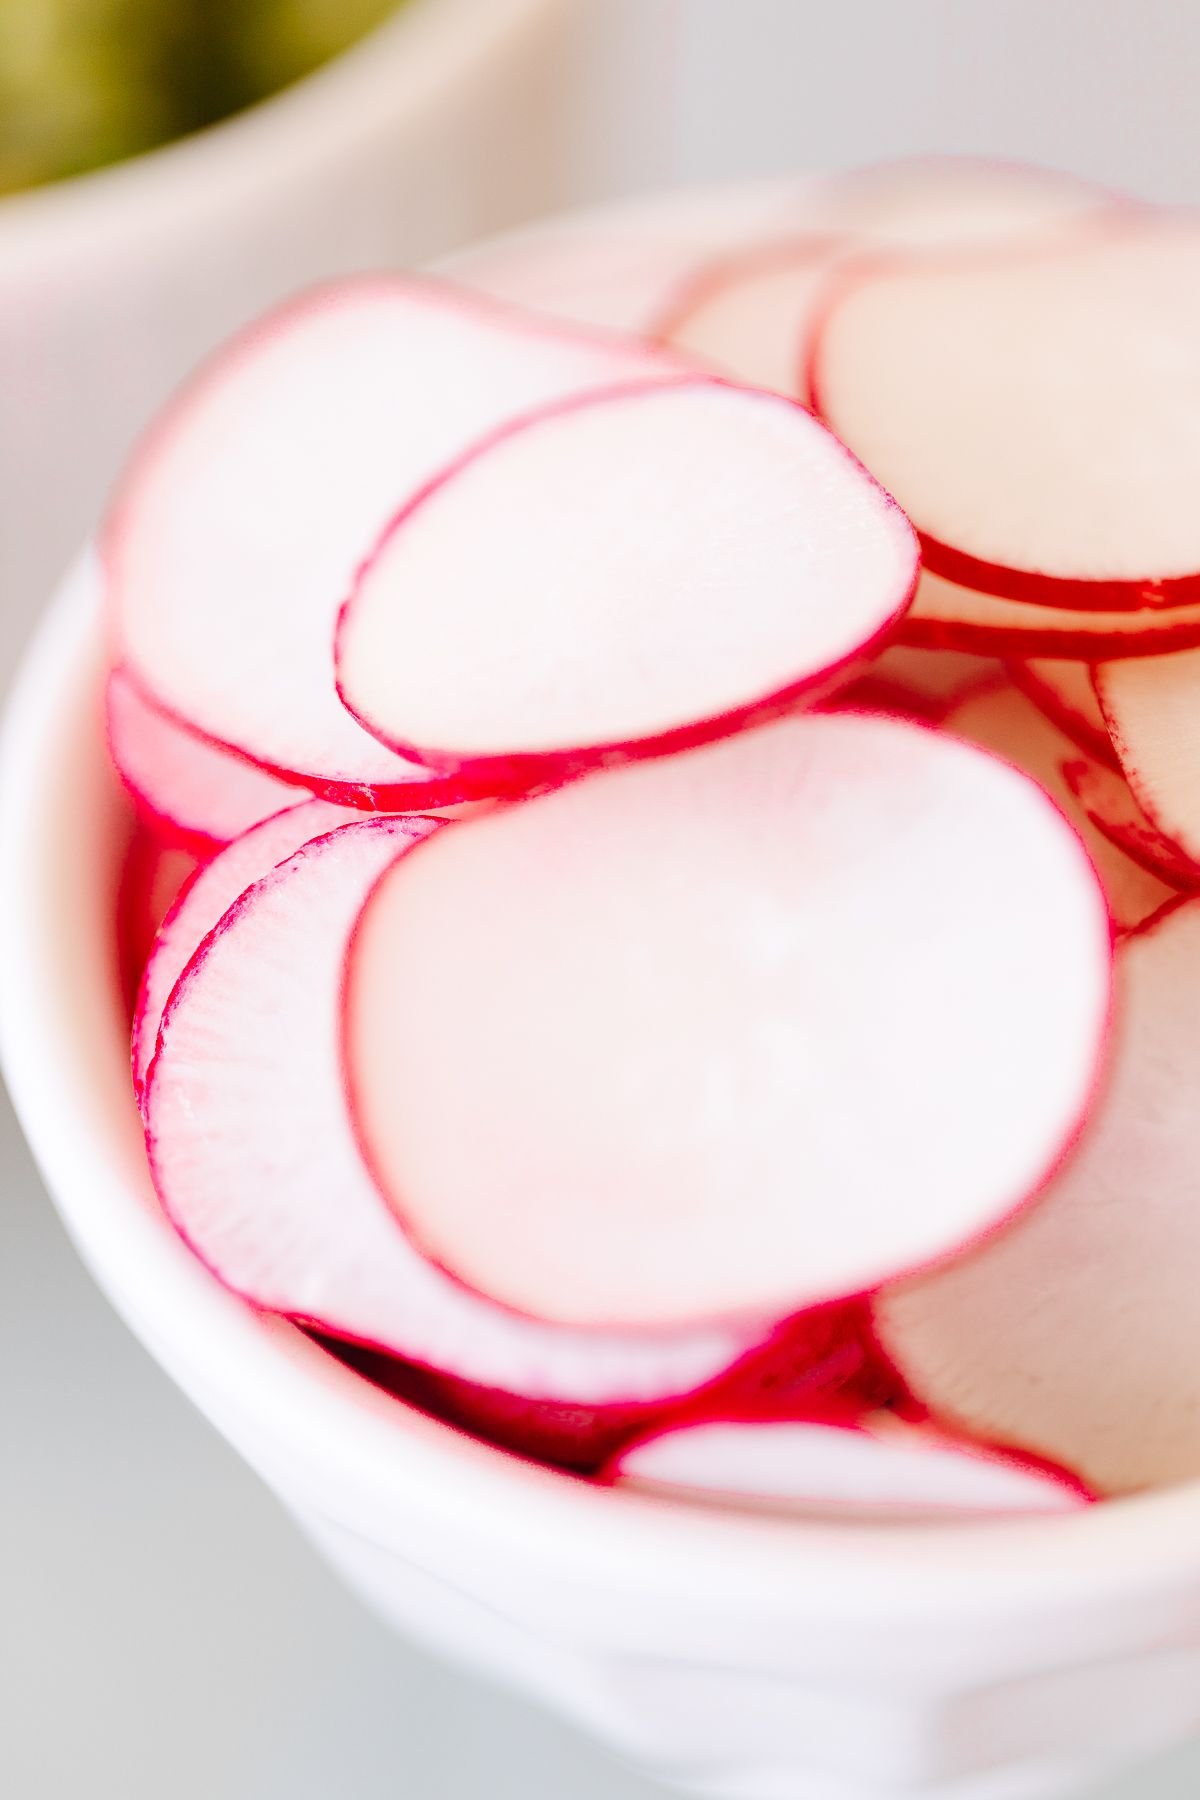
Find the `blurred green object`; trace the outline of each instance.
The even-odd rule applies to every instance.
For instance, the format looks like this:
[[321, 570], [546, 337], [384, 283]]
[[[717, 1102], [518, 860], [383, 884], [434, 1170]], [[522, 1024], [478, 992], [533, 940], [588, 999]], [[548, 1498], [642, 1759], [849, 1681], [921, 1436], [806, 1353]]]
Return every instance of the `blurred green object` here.
[[126, 158], [224, 118], [302, 77], [357, 40], [396, 8], [397, 0], [0, 0], [0, 194], [41, 184]]

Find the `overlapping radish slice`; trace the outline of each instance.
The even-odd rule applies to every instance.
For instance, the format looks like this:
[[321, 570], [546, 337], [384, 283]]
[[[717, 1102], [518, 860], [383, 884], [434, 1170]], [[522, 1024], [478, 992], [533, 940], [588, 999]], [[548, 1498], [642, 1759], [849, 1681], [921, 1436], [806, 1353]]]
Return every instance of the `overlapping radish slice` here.
[[161, 922], [196, 869], [196, 859], [184, 849], [166, 843], [139, 823], [130, 839], [121, 868], [116, 899], [116, 930], [118, 971], [121, 993], [131, 1017], [142, 973]]
[[106, 689], [107, 740], [114, 764], [142, 816], [158, 833], [201, 857], [208, 857], [261, 820], [306, 798], [305, 790], [285, 784], [261, 768], [234, 755], [180, 723], [147, 698], [137, 683], [122, 668], [111, 671]]
[[1057, 237], [1067, 228], [1129, 205], [1104, 188], [1070, 175], [1016, 162], [969, 156], [920, 156], [861, 168], [844, 175], [835, 185], [835, 213], [843, 230], [909, 253], [1016, 245], [1047, 236]]
[[1125, 219], [1052, 248], [876, 269], [847, 284], [819, 332], [812, 381], [820, 413], [906, 508], [924, 539], [926, 566], [968, 586], [1013, 599], [1094, 611], [1200, 602], [1200, 525], [1193, 502], [1192, 472], [1200, 452], [1200, 230], [1192, 220], [1163, 214]]
[[1179, 890], [1117, 843], [1092, 820], [1067, 770], [1081, 761], [1079, 751], [1038, 708], [1004, 678], [989, 690], [968, 697], [945, 716], [944, 729], [1009, 761], [1036, 780], [1078, 832], [1100, 876], [1115, 923], [1122, 931], [1136, 927]]
[[882, 1519], [942, 1518], [1069, 1512], [1087, 1504], [1087, 1491], [1065, 1473], [955, 1437], [922, 1424], [907, 1423], [891, 1412], [843, 1412], [810, 1418], [712, 1417], [665, 1427], [618, 1451], [607, 1472], [614, 1482], [667, 1497], [728, 1502], [784, 1511], [847, 1512]]
[[906, 644], [1014, 658], [1075, 658], [1093, 663], [1103, 658], [1154, 656], [1200, 644], [1200, 604], [1121, 611], [1094, 611], [1014, 600], [987, 594], [941, 577], [924, 569], [911, 608], [900, 631]]
[[1161, 831], [1145, 813], [1122, 773], [1084, 757], [1064, 764], [1063, 773], [1072, 793], [1098, 831], [1135, 862], [1139, 862], [1162, 881], [1180, 890], [1191, 890], [1200, 885], [1200, 865]]
[[178, 1230], [225, 1285], [261, 1306], [458, 1376], [536, 1398], [597, 1402], [647, 1400], [687, 1391], [720, 1372], [767, 1332], [755, 1326], [662, 1334], [570, 1331], [527, 1322], [470, 1294], [414, 1251], [376, 1190], [359, 1152], [345, 1099], [339, 1045], [346, 950], [363, 903], [381, 875], [434, 825], [426, 820], [383, 818], [349, 825], [307, 845], [244, 894], [195, 953], [169, 998], [144, 1093], [147, 1144], [157, 1193]]
[[1001, 763], [916, 726], [864, 715], [798, 716], [676, 758], [630, 765], [443, 833], [393, 869], [375, 891], [360, 923], [348, 971], [346, 1052], [357, 1123], [380, 1185], [418, 1243], [471, 1287], [529, 1315], [580, 1325], [662, 1326], [713, 1317], [760, 1317], [857, 1291], [954, 1250], [995, 1224], [1041, 1183], [1075, 1130], [1091, 1095], [1108, 1002], [1109, 924], [1101, 893], [1078, 839], [1034, 785]]
[[117, 655], [150, 696], [203, 733], [285, 778], [300, 781], [334, 800], [402, 808], [460, 798], [365, 734], [337, 702], [330, 651], [336, 617], [359, 563], [396, 509], [478, 438], [527, 409], [619, 382], [666, 381], [674, 365], [642, 345], [588, 335], [528, 318], [438, 284], [398, 278], [362, 279], [317, 292], [268, 318], [223, 353], [186, 388], [141, 447], [108, 522], [103, 547]]
[[1115, 750], [1094, 687], [1092, 666], [1085, 662], [1064, 659], [1033, 658], [1026, 660], [1014, 660], [1008, 665], [1011, 679], [1088, 757], [1110, 769], [1118, 767]]
[[1096, 691], [1125, 775], [1143, 809], [1164, 836], [1175, 843], [1192, 863], [1200, 864], [1200, 652], [1193, 651], [1145, 660], [1120, 659], [1103, 664], [1095, 671]]
[[347, 822], [347, 810], [316, 799], [292, 806], [256, 824], [199, 870], [162, 918], [153, 949], [142, 974], [132, 1029], [132, 1068], [135, 1092], [140, 1102], [145, 1080], [155, 1051], [163, 1010], [180, 976], [204, 938], [245, 891], [307, 843]]
[[941, 1416], [986, 1436], [999, 1436], [1066, 1462], [1100, 1491], [1117, 1492], [1200, 1475], [1200, 1313], [1194, 1301], [1200, 1260], [1200, 1211], [1196, 1206], [1195, 1094], [1200, 1080], [1200, 904], [1184, 901], [1118, 947], [1115, 1055], [1107, 1090], [1077, 1153], [1037, 1205], [974, 1254], [934, 1274], [883, 1292], [876, 1305], [880, 1333], [917, 1392]]
[[916, 572], [915, 542], [904, 517], [812, 416], [780, 398], [703, 379], [649, 390], [625, 389], [546, 411], [484, 445], [401, 514], [362, 573], [338, 630], [338, 684], [348, 706], [384, 741], [468, 781], [500, 789], [527, 785], [554, 773], [721, 736], [781, 708], [880, 636], [908, 602]]

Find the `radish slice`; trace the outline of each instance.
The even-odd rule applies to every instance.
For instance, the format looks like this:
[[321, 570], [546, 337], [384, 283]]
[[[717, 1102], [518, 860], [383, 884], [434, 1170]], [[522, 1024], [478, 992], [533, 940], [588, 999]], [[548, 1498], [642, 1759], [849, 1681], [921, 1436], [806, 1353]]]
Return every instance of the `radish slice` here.
[[135, 1094], [141, 1104], [145, 1080], [156, 1049], [159, 1027], [168, 998], [201, 942], [242, 894], [305, 844], [347, 822], [348, 811], [315, 799], [289, 808], [249, 829], [212, 861], [199, 870], [163, 918], [153, 950], [142, 977], [134, 1017], [132, 1037], [132, 1068]]
[[170, 997], [144, 1095], [148, 1150], [159, 1199], [178, 1230], [223, 1283], [255, 1304], [455, 1375], [537, 1398], [594, 1402], [651, 1400], [689, 1391], [719, 1373], [767, 1332], [762, 1328], [651, 1335], [572, 1332], [524, 1321], [469, 1294], [413, 1250], [375, 1188], [357, 1147], [345, 1099], [340, 1057], [340, 1017], [347, 946], [365, 899], [386, 868], [434, 825], [428, 820], [384, 818], [349, 825], [308, 845], [244, 894], [195, 953]]
[[1118, 1492], [1200, 1475], [1200, 1312], [1195, 1303], [1200, 1258], [1200, 1211], [1196, 1205], [1195, 1094], [1200, 1083], [1200, 904], [1185, 901], [1121, 945], [1118, 951], [1116, 1052], [1106, 1094], [1075, 1157], [1035, 1207], [976, 1253], [941, 1271], [883, 1292], [876, 1305], [881, 1335], [915, 1389], [942, 1417], [989, 1436], [1012, 1440], [1067, 1463], [1100, 1491]]
[[979, 592], [923, 570], [912, 605], [900, 630], [905, 644], [1012, 657], [1077, 658], [1091, 663], [1105, 657], [1142, 657], [1194, 646], [1200, 642], [1200, 605], [1130, 611], [1090, 611], [1011, 600]]
[[1096, 691], [1125, 775], [1142, 808], [1165, 838], [1173, 840], [1192, 864], [1200, 861], [1200, 651], [1141, 660], [1120, 660], [1101, 665], [1096, 672]]
[[1079, 834], [1101, 878], [1115, 924], [1122, 930], [1132, 929], [1154, 913], [1177, 889], [1168, 885], [1138, 857], [1134, 858], [1094, 824], [1065, 771], [1079, 760], [1078, 750], [1021, 692], [1004, 680], [991, 690], [969, 697], [945, 716], [944, 729], [1007, 760], [1037, 781]]
[[182, 720], [275, 773], [312, 787], [331, 799], [362, 803], [364, 788], [384, 807], [436, 804], [462, 796], [431, 793], [428, 773], [380, 748], [337, 704], [330, 652], [336, 616], [359, 563], [396, 509], [474, 441], [530, 408], [620, 382], [666, 381], [679, 366], [648, 348], [536, 322], [429, 281], [366, 278], [317, 292], [271, 316], [227, 349], [181, 393], [136, 456], [105, 531], [104, 550], [118, 656], [147, 692]]
[[1009, 663], [1009, 674], [1014, 684], [1090, 759], [1112, 770], [1119, 766], [1108, 729], [1095, 692], [1092, 666], [1088, 663], [1063, 659], [1034, 658]]
[[1076, 799], [1098, 831], [1130, 858], [1176, 889], [1194, 889], [1200, 882], [1200, 866], [1148, 818], [1122, 773], [1082, 758], [1064, 764], [1063, 775]]
[[669, 1497], [754, 1504], [771, 1509], [865, 1512], [876, 1518], [944, 1517], [1075, 1511], [1087, 1503], [1087, 1493], [1066, 1475], [900, 1419], [888, 1412], [857, 1416], [790, 1420], [719, 1418], [663, 1429], [618, 1452], [609, 1471], [614, 1482]]
[[903, 516], [810, 415], [775, 397], [699, 379], [654, 390], [621, 390], [551, 410], [504, 433], [469, 457], [400, 516], [360, 576], [337, 638], [339, 685], [346, 703], [380, 738], [434, 766], [502, 790], [622, 755], [640, 755], [720, 736], [780, 709], [878, 636], [908, 603], [916, 573], [915, 541]]
[[197, 866], [194, 856], [163, 841], [140, 826], [136, 827], [122, 863], [116, 899], [116, 929], [119, 979], [122, 996], [132, 1017], [142, 973], [161, 922]]
[[1080, 178], [1019, 163], [971, 156], [924, 156], [865, 167], [843, 176], [836, 186], [835, 213], [844, 230], [911, 253], [1005, 245], [1058, 234], [1071, 225], [1089, 222], [1098, 213], [1131, 207], [1123, 198]]
[[107, 731], [111, 757], [140, 814], [156, 832], [204, 859], [261, 820], [306, 798], [305, 790], [288, 785], [190, 730], [152, 703], [123, 669], [112, 670], [106, 688]]
[[1193, 221], [1160, 214], [1087, 234], [1053, 250], [877, 269], [848, 284], [830, 310], [816, 350], [812, 388], [822, 415], [907, 510], [922, 535], [927, 566], [961, 583], [1013, 599], [1094, 610], [1200, 601], [1200, 519], [1194, 505], [1193, 472], [1200, 455], [1200, 329], [1195, 301], [1200, 278], [1200, 232]]
[[356, 1120], [382, 1189], [426, 1251], [473, 1288], [525, 1313], [563, 1323], [658, 1326], [714, 1317], [764, 1317], [854, 1292], [953, 1250], [992, 1226], [1042, 1182], [1074, 1131], [1091, 1094], [1108, 1001], [1109, 925], [1101, 894], [1078, 840], [1034, 786], [996, 761], [912, 725], [864, 715], [800, 716], [686, 756], [627, 766], [443, 833], [381, 881], [362, 917], [348, 971], [346, 1053]]

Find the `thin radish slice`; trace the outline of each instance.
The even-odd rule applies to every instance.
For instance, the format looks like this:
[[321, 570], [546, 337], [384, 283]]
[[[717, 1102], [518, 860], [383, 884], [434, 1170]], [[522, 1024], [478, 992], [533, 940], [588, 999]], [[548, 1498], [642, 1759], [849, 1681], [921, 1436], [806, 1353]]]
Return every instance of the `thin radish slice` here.
[[1063, 775], [1076, 799], [1098, 831], [1133, 861], [1138, 862], [1167, 884], [1181, 890], [1195, 889], [1200, 883], [1200, 866], [1147, 817], [1122, 772], [1082, 758], [1064, 764]]
[[337, 637], [339, 687], [347, 704], [383, 741], [479, 784], [516, 788], [554, 772], [672, 748], [728, 733], [788, 704], [882, 634], [908, 602], [916, 572], [915, 544], [904, 516], [808, 413], [776, 397], [697, 379], [653, 390], [620, 390], [553, 409], [505, 432], [470, 456], [401, 514], [360, 576]]
[[849, 172], [836, 185], [835, 211], [843, 229], [912, 254], [1015, 244], [1047, 236], [1058, 236], [1066, 228], [1132, 204], [1108, 190], [1074, 176], [1015, 162], [968, 156], [925, 156], [894, 161]]
[[275, 773], [354, 804], [366, 789], [382, 807], [421, 806], [460, 798], [456, 792], [432, 793], [429, 773], [386, 751], [356, 725], [336, 700], [330, 650], [336, 617], [358, 564], [395, 510], [474, 441], [527, 409], [620, 382], [665, 381], [679, 365], [647, 347], [536, 322], [440, 284], [396, 277], [358, 280], [318, 291], [268, 318], [219, 355], [181, 394], [144, 443], [126, 478], [105, 532], [103, 548], [118, 657], [152, 697], [196, 729]]
[[899, 1519], [1068, 1512], [1087, 1504], [1087, 1493], [1067, 1476], [884, 1412], [808, 1419], [715, 1418], [662, 1429], [617, 1453], [609, 1472], [613, 1482], [670, 1497], [754, 1505], [773, 1510], [845, 1511]]
[[999, 662], [994, 659], [966, 653], [916, 648], [892, 644], [873, 660], [869, 671], [878, 677], [895, 682], [921, 695], [937, 706], [950, 707], [984, 684], [993, 682], [1002, 671]]
[[1175, 842], [1192, 863], [1200, 861], [1200, 652], [1192, 651], [1144, 660], [1121, 659], [1098, 666], [1095, 676], [1096, 692], [1124, 773], [1142, 808], [1166, 838]]
[[1092, 760], [1112, 770], [1119, 766], [1109, 731], [1095, 692], [1092, 666], [1085, 662], [1063, 659], [1033, 658], [1024, 661], [1014, 660], [1009, 665], [1010, 678], [1057, 727]]
[[290, 807], [255, 825], [195, 874], [162, 919], [153, 951], [145, 967], [138, 994], [132, 1033], [132, 1068], [135, 1094], [140, 1104], [149, 1067], [155, 1053], [163, 1011], [179, 978], [204, 938], [245, 891], [307, 843], [347, 822], [347, 811], [316, 799]]
[[626, 766], [442, 834], [388, 874], [364, 911], [347, 977], [346, 1055], [356, 1119], [381, 1188], [426, 1251], [474, 1289], [532, 1316], [576, 1324], [660, 1326], [713, 1317], [764, 1317], [855, 1292], [956, 1249], [1021, 1204], [1054, 1165], [1089, 1102], [1108, 1004], [1109, 926], [1103, 898], [1078, 840], [1036, 787], [997, 761], [913, 725], [862, 715], [799, 716], [685, 756]]
[[880, 1294], [876, 1309], [881, 1335], [916, 1391], [940, 1416], [973, 1431], [1010, 1440], [1071, 1465], [1097, 1490], [1117, 1493], [1200, 1475], [1200, 1316], [1195, 1293], [1200, 1264], [1200, 1211], [1196, 1206], [1197, 1141], [1194, 1097], [1200, 1081], [1200, 904], [1185, 901], [1121, 945], [1118, 954], [1116, 1052], [1106, 1094], [1075, 1157], [1039, 1202], [1010, 1228], [957, 1264]]
[[906, 645], [956, 650], [1013, 658], [1075, 658], [1093, 663], [1105, 657], [1122, 658], [1152, 656], [1200, 645], [1200, 603], [1161, 610], [1090, 611], [1011, 600], [983, 593], [940, 577], [924, 569], [913, 602], [899, 632]]
[[1080, 761], [1078, 750], [1026, 696], [1003, 678], [993, 689], [968, 697], [944, 717], [944, 729], [1007, 760], [1038, 782], [1081, 837], [1103, 883], [1115, 924], [1123, 931], [1137, 927], [1178, 890], [1146, 867], [1144, 859], [1133, 857], [1094, 824], [1067, 775], [1067, 767]]
[[817, 342], [812, 389], [822, 416], [908, 510], [922, 536], [927, 566], [951, 579], [1012, 599], [1095, 611], [1200, 601], [1200, 525], [1193, 502], [1193, 470], [1200, 453], [1200, 230], [1193, 221], [1161, 214], [1123, 220], [1051, 250], [877, 269], [849, 282], [831, 308]]
[[142, 818], [160, 835], [204, 859], [266, 817], [305, 799], [305, 790], [288, 785], [192, 731], [155, 705], [123, 669], [112, 670], [105, 690], [109, 753]]
[[340, 1019], [347, 946], [366, 897], [387, 868], [434, 826], [427, 820], [383, 818], [349, 825], [308, 845], [246, 892], [203, 943], [172, 991], [144, 1092], [148, 1152], [159, 1198], [176, 1227], [223, 1283], [259, 1306], [449, 1373], [535, 1398], [596, 1402], [652, 1400], [688, 1391], [719, 1373], [767, 1333], [763, 1327], [649, 1335], [567, 1331], [522, 1320], [469, 1294], [425, 1260], [409, 1243], [378, 1193], [358, 1151], [345, 1099], [340, 1056]]
[[160, 924], [198, 865], [194, 857], [180, 848], [167, 844], [139, 824], [134, 830], [122, 864], [116, 899], [116, 936], [120, 988], [130, 1017], [134, 1010], [140, 979]]

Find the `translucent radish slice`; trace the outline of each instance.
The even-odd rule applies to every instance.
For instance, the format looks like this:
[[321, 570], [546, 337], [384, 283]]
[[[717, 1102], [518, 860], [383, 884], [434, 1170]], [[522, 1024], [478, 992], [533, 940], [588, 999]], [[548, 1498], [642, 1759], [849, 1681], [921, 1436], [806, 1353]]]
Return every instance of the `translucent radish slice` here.
[[347, 1064], [358, 1126], [381, 1186], [419, 1244], [473, 1288], [530, 1315], [572, 1324], [660, 1326], [705, 1318], [776, 1315], [857, 1291], [960, 1247], [1021, 1203], [1053, 1166], [1089, 1102], [1108, 1003], [1109, 925], [1102, 897], [1079, 841], [1037, 788], [1000, 763], [916, 726], [865, 715], [799, 716], [685, 756], [626, 766], [444, 833], [390, 873], [372, 896], [356, 936], [347, 985]]
[[574, 1332], [524, 1321], [473, 1296], [426, 1261], [409, 1243], [377, 1191], [358, 1151], [345, 1099], [339, 1038], [347, 946], [366, 897], [385, 870], [432, 826], [430, 821], [383, 818], [349, 825], [310, 844], [246, 892], [203, 943], [170, 995], [143, 1100], [150, 1162], [161, 1203], [183, 1237], [226, 1286], [262, 1307], [464, 1378], [537, 1398], [599, 1402], [652, 1400], [688, 1391], [719, 1373], [768, 1332], [756, 1328], [653, 1335]]
[[972, 696], [945, 715], [944, 729], [1010, 762], [1037, 781], [1081, 837], [1102, 881], [1115, 924], [1124, 931], [1136, 927], [1178, 891], [1114, 841], [1093, 822], [1067, 774], [1068, 767], [1079, 761], [1079, 751], [1037, 707], [1005, 679], [989, 691]]
[[924, 540], [926, 565], [950, 578], [1008, 598], [1093, 611], [1200, 601], [1200, 522], [1193, 504], [1192, 474], [1200, 453], [1200, 230], [1189, 219], [1159, 214], [1094, 231], [1053, 250], [881, 269], [849, 283], [830, 310], [816, 348], [812, 389], [821, 414], [909, 512]]
[[426, 772], [380, 748], [338, 705], [330, 650], [336, 617], [361, 560], [398, 506], [477, 439], [533, 406], [621, 382], [669, 379], [673, 364], [649, 348], [537, 322], [438, 284], [396, 277], [358, 280], [316, 292], [267, 319], [225, 351], [184, 390], [147, 438], [125, 479], [103, 542], [118, 655], [150, 695], [195, 728], [279, 774], [351, 804], [366, 788], [385, 807], [434, 804]]
[[1200, 1210], [1196, 1205], [1195, 1093], [1200, 1082], [1200, 904], [1184, 901], [1119, 946], [1115, 1056], [1104, 1098], [1074, 1158], [1039, 1202], [1009, 1229], [954, 1266], [882, 1293], [875, 1309], [882, 1337], [917, 1392], [942, 1418], [1065, 1461], [1099, 1491], [1117, 1492], [1200, 1475], [1200, 1311], [1194, 1302], [1200, 1254]]
[[105, 690], [109, 752], [122, 780], [144, 819], [158, 832], [204, 859], [266, 817], [306, 798], [305, 790], [284, 784], [260, 768], [196, 734], [150, 701], [123, 669], [112, 670]]
[[1142, 808], [1164, 836], [1176, 843], [1191, 862], [1200, 863], [1200, 652], [1194, 651], [1135, 661], [1123, 659], [1100, 665], [1096, 672], [1096, 690], [1121, 766]]
[[156, 1048], [162, 1013], [179, 977], [205, 937], [244, 892], [308, 842], [347, 822], [347, 811], [324, 802], [311, 800], [291, 807], [255, 825], [199, 870], [165, 915], [140, 984], [132, 1031], [132, 1068], [135, 1092], [140, 1104], [146, 1077]]
[[463, 461], [398, 518], [360, 577], [337, 638], [339, 687], [348, 706], [382, 739], [429, 764], [502, 790], [623, 755], [642, 755], [726, 734], [792, 701], [880, 635], [908, 603], [916, 573], [915, 541], [903, 516], [811, 415], [776, 397], [697, 379], [656, 390], [621, 390], [548, 411], [503, 434]]
[[1200, 644], [1200, 605], [1125, 611], [1090, 611], [1012, 600], [983, 593], [937, 576], [927, 569], [921, 574], [913, 604], [900, 629], [905, 644], [1012, 657], [1076, 658], [1092, 662], [1105, 657], [1152, 656]]
[[618, 1452], [609, 1471], [614, 1482], [670, 1497], [755, 1504], [772, 1509], [867, 1512], [874, 1517], [906, 1518], [1068, 1512], [1087, 1504], [1087, 1493], [1070, 1478], [1043, 1467], [883, 1413], [810, 1420], [715, 1419], [666, 1428]]
[[1089, 663], [1063, 659], [1033, 658], [1025, 661], [1015, 660], [1009, 664], [1009, 673], [1014, 684], [1092, 760], [1112, 769], [1119, 766], [1108, 729], [1095, 692], [1092, 667]]
[[1140, 863], [1163, 881], [1181, 890], [1195, 888], [1200, 882], [1200, 864], [1188, 857], [1178, 844], [1165, 836], [1143, 810], [1122, 772], [1082, 758], [1065, 764], [1063, 774], [1074, 796], [1098, 831], [1133, 860]]
[[853, 171], [836, 183], [836, 213], [843, 229], [909, 252], [1005, 246], [1061, 233], [1064, 228], [1131, 204], [1101, 187], [1072, 176], [1014, 162], [974, 157], [929, 156], [904, 159]]

